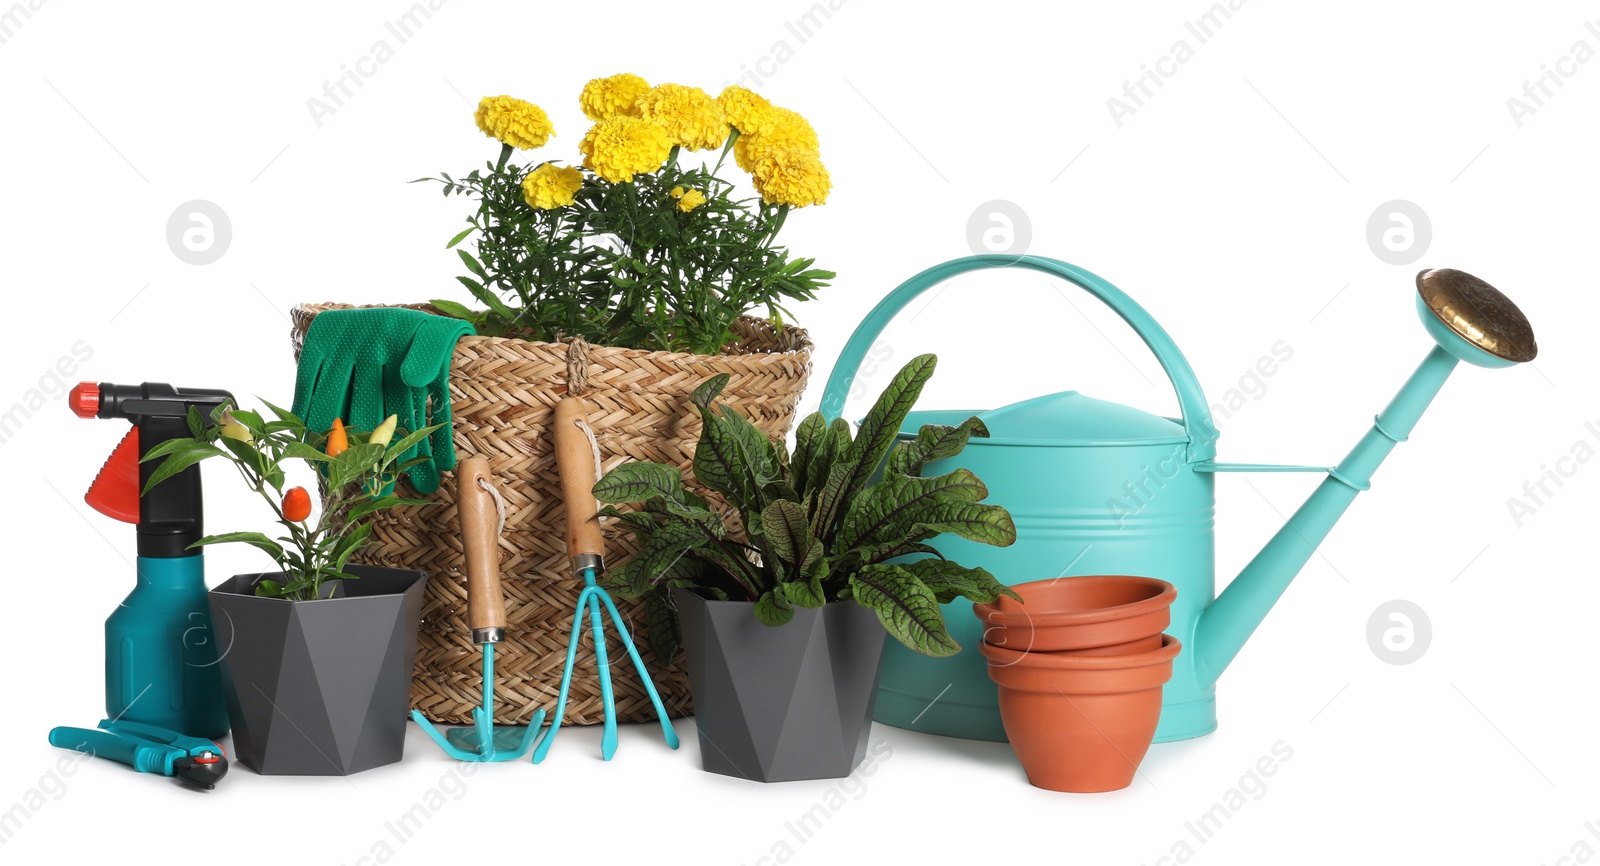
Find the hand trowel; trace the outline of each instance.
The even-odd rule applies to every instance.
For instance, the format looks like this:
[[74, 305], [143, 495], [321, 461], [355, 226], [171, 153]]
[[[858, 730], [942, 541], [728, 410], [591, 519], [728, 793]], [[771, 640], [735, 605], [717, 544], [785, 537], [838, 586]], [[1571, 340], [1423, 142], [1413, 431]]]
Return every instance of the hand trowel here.
[[540, 708], [525, 726], [494, 726], [494, 672], [495, 644], [503, 642], [507, 620], [500, 581], [498, 539], [503, 513], [494, 492], [487, 459], [480, 457], [464, 458], [456, 468], [457, 495], [468, 582], [468, 623], [474, 643], [482, 648], [482, 706], [473, 708], [473, 727], [452, 728], [442, 733], [417, 710], [413, 709], [410, 716], [451, 757], [461, 761], [496, 762], [519, 759], [529, 752], [546, 713]]

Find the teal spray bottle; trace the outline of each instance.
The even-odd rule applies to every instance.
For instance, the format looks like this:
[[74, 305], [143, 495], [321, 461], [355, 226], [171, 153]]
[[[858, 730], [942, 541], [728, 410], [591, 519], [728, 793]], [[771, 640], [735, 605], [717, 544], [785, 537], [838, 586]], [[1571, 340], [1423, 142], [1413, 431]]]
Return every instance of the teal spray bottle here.
[[214, 409], [233, 400], [226, 390], [180, 389], [161, 383], [126, 385], [85, 382], [70, 390], [71, 409], [81, 418], [126, 419], [134, 425], [99, 472], [84, 500], [102, 514], [137, 525], [136, 586], [106, 621], [106, 710], [109, 720], [154, 727], [185, 736], [216, 740], [229, 730], [219, 659], [209, 618], [202, 553], [189, 547], [203, 536], [201, 474], [198, 466], [190, 466], [143, 495], [139, 494], [159, 461], [141, 465], [140, 457], [164, 441], [192, 436], [187, 417], [192, 406], [208, 424]]

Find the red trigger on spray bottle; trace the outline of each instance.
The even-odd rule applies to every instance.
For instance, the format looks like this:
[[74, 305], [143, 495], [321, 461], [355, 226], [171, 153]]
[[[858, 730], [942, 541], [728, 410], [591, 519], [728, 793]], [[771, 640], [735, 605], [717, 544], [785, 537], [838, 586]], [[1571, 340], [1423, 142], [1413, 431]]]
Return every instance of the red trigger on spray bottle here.
[[161, 383], [130, 385], [84, 382], [69, 392], [69, 406], [80, 418], [127, 419], [133, 425], [100, 470], [84, 499], [93, 509], [137, 527], [136, 587], [106, 622], [106, 681], [107, 713], [110, 718], [152, 725], [193, 737], [216, 738], [227, 734], [228, 724], [217, 647], [210, 625], [202, 554], [189, 547], [203, 536], [203, 504], [199, 466], [190, 466], [141, 495], [141, 491], [160, 461], [140, 462], [142, 456], [165, 441], [191, 436], [187, 416], [192, 406], [208, 424], [215, 408], [234, 400], [226, 390], [180, 389]]
[[[98, 511], [120, 521], [137, 524], [139, 520], [139, 463], [142, 453], [139, 448], [139, 428], [134, 425], [119, 443], [98, 474], [85, 496], [86, 502]], [[89, 419], [97, 416], [100, 404], [100, 388], [94, 383], [84, 382], [74, 387], [69, 393], [71, 408], [80, 418]]]

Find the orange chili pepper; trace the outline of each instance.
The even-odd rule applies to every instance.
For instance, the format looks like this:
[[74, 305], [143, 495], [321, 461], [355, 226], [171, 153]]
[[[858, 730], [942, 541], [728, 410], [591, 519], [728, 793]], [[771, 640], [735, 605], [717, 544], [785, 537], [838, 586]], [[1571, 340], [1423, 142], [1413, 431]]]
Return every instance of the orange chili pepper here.
[[293, 522], [302, 522], [311, 515], [311, 502], [308, 492], [302, 487], [293, 487], [285, 493], [282, 502], [282, 511], [285, 518]]
[[336, 457], [348, 448], [348, 438], [345, 428], [340, 419], [335, 418], [331, 429], [328, 434], [326, 448], [327, 456]]

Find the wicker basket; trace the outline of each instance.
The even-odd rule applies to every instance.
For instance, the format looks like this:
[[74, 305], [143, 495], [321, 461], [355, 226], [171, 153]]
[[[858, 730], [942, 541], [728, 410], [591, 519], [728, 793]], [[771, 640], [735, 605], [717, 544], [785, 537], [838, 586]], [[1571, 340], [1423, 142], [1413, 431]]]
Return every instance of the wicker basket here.
[[[702, 381], [721, 372], [731, 374], [724, 397], [771, 437], [786, 436], [810, 372], [810, 344], [804, 331], [746, 317], [736, 324], [740, 339], [725, 355], [707, 356], [481, 336], [464, 337], [457, 343], [449, 374], [456, 456], [484, 455], [507, 503], [507, 520], [499, 545], [508, 623], [506, 640], [496, 651], [496, 723], [525, 725], [536, 708], [554, 709], [581, 582], [571, 576], [565, 544], [565, 521], [548, 423], [556, 403], [571, 391], [585, 396], [606, 471], [625, 460], [644, 460], [679, 466], [688, 475], [701, 424], [688, 396]], [[466, 583], [452, 479], [447, 478], [433, 497], [440, 505], [378, 513], [373, 522], [372, 543], [361, 557], [373, 564], [430, 571], [412, 683], [412, 705], [436, 722], [467, 723], [481, 700], [480, 656], [466, 625]], [[689, 715], [691, 698], [682, 656], [663, 666], [646, 647], [642, 602], [617, 600], [671, 716]], [[656, 714], [613, 628], [605, 629], [618, 719], [631, 722], [652, 720]], [[573, 676], [564, 724], [593, 724], [605, 718], [593, 650], [586, 624]], [[292, 311], [295, 356], [316, 313], [349, 305], [300, 305]], [[636, 549], [630, 537], [615, 527], [606, 528], [608, 562], [620, 562]], [[718, 498], [696, 487], [718, 506]]]

